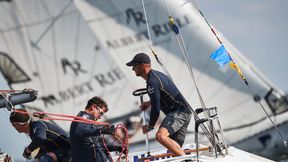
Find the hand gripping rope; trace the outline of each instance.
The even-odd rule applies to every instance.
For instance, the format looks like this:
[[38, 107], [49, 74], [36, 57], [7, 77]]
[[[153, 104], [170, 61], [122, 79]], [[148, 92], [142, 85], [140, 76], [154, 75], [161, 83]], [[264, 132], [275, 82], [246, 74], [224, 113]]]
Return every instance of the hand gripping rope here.
[[[126, 162], [128, 162], [128, 143], [129, 137], [127, 128], [122, 124], [118, 124], [115, 129], [114, 136], [121, 144], [122, 146], [121, 152], [120, 152], [119, 156], [116, 161], [119, 162], [120, 160], [125, 158], [126, 160]], [[118, 137], [116, 133], [118, 129], [122, 129], [124, 131], [125, 137], [123, 141]], [[104, 140], [104, 133], [103, 136], [102, 141], [106, 150], [106, 151], [109, 155], [110, 160], [113, 162], [113, 160], [110, 154], [110, 152]], [[126, 156], [122, 156], [123, 153]]]

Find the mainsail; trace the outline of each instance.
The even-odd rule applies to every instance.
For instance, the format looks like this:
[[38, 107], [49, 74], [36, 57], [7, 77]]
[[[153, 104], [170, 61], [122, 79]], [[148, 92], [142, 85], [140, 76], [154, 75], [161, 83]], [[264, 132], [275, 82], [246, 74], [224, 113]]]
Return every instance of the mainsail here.
[[[96, 95], [103, 97], [108, 102], [110, 111], [104, 116], [104, 120], [124, 119], [124, 117], [134, 112], [138, 112], [139, 99], [131, 95], [133, 90], [145, 87], [145, 82], [141, 79], [135, 77], [133, 72], [124, 65], [137, 53], [142, 52], [150, 54], [153, 68], [161, 70], [149, 49], [152, 48], [162, 60], [177, 85], [193, 108], [201, 107], [197, 94], [188, 70], [185, 64], [176, 40], [175, 35], [170, 29], [168, 16], [172, 16], [180, 29], [189, 55], [189, 59], [192, 63], [199, 88], [202, 93], [205, 104], [209, 107], [218, 106], [219, 114], [229, 143], [234, 143], [255, 135], [263, 130], [271, 128], [271, 124], [256, 101], [260, 99], [271, 116], [287, 111], [287, 106], [280, 106], [280, 98], [285, 94], [271, 83], [234, 47], [217, 31], [231, 55], [240, 66], [255, 94], [251, 93], [235, 71], [231, 70], [227, 67], [220, 68], [209, 57], [220, 45], [193, 3], [188, 3], [182, 6], [186, 1], [165, 0], [146, 0], [144, 5], [147, 14], [145, 18], [142, 1], [123, 0], [119, 1], [115, 0], [86, 0], [60, 0], [27, 0], [25, 1], [7, 1], [0, 2], [0, 59], [1, 67], [0, 72], [6, 76], [21, 74], [20, 80], [14, 83], [11, 77], [5, 77], [12, 88], [17, 89], [32, 88], [39, 91], [39, 96], [36, 102], [25, 104], [27, 108], [49, 112], [73, 115], [82, 110], [89, 98]], [[1, 58], [8, 60], [5, 56], [9, 58], [12, 67], [17, 67], [18, 71], [7, 75], [7, 65]], [[68, 131], [70, 122], [56, 122], [62, 127]], [[285, 114], [277, 121], [280, 123], [286, 121]], [[267, 99], [275, 101], [268, 104], [264, 99], [265, 95]], [[148, 22], [150, 32], [148, 32], [147, 25]], [[190, 130], [193, 130], [192, 122]]]
[[[1, 55], [7, 54], [14, 61], [10, 63], [19, 66], [19, 71], [24, 71], [32, 81], [19, 82], [16, 84], [12, 84], [13, 89], [22, 89], [26, 87], [30, 87], [39, 91], [39, 97], [37, 101], [26, 106], [36, 107], [44, 111], [71, 114], [75, 114], [84, 107], [86, 102], [91, 96], [98, 95], [103, 97], [108, 101], [111, 108], [117, 106], [121, 112], [129, 112], [135, 110], [135, 103], [136, 99], [131, 95], [123, 95], [130, 94], [133, 89], [130, 82], [125, 75], [114, 62], [105, 49], [101, 47], [100, 41], [93, 34], [89, 29], [87, 23], [84, 21], [79, 12], [74, 6], [73, 1], [49, 2], [42, 1], [16, 2], [12, 2], [6, 3], [1, 2], [1, 16], [3, 15], [1, 23]], [[107, 115], [107, 119], [118, 117], [119, 113], [115, 112]], [[62, 125], [68, 130], [70, 124], [63, 121]], [[0, 70], [5, 74], [5, 68]], [[12, 71], [11, 75], [17, 74]], [[8, 66], [4, 64], [3, 67]]]

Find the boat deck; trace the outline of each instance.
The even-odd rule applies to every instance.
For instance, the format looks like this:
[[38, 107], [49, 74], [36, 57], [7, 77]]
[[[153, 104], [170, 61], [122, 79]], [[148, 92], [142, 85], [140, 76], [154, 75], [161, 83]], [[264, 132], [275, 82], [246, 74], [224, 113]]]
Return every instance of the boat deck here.
[[[222, 155], [218, 154], [218, 156], [216, 159], [214, 152], [210, 150], [206, 150], [202, 151], [199, 152], [199, 161], [202, 162], [241, 162], [245, 161], [254, 162], [273, 162], [272, 160], [268, 159], [249, 153], [230, 146], [228, 149], [228, 155]], [[143, 152], [131, 153], [129, 153], [129, 161], [134, 162], [143, 161], [141, 162], [148, 161], [167, 162], [180, 162], [197, 161], [197, 157], [196, 152], [193, 152], [187, 155], [183, 156], [174, 157], [170, 156], [160, 156], [167, 154], [167, 150], [163, 149], [161, 150], [153, 150], [151, 155], [156, 158], [153, 158], [147, 159], [147, 154]], [[196, 149], [193, 147], [183, 147], [189, 149]], [[203, 149], [203, 146], [199, 147]], [[125, 162], [125, 159], [121, 160]]]

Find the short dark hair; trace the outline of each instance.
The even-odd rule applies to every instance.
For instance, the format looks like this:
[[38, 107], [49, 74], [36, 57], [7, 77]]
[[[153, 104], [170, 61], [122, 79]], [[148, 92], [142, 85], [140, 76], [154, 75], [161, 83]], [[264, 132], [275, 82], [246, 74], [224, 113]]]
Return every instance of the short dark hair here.
[[18, 111], [15, 111], [11, 112], [10, 117], [10, 119], [9, 117], [11, 123], [19, 122], [24, 123], [26, 123], [30, 118], [29, 114], [26, 112], [28, 111], [22, 108], [18, 109], [16, 110]]
[[99, 107], [103, 107], [104, 106], [107, 110], [108, 112], [108, 106], [106, 102], [101, 98], [97, 96], [94, 97], [88, 100], [87, 104], [85, 108], [85, 109], [89, 109], [93, 104], [95, 104]]

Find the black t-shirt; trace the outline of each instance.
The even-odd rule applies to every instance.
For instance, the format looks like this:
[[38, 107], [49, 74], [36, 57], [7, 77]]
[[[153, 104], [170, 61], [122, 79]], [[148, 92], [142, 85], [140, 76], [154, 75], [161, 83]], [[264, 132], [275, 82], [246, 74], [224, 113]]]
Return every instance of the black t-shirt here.
[[149, 125], [153, 127], [158, 119], [160, 113], [160, 109], [164, 114], [167, 114], [174, 111], [177, 111], [179, 107], [180, 106], [185, 108], [185, 101], [180, 92], [173, 82], [164, 74], [158, 71], [151, 69], [148, 74], [147, 81], [146, 80], [148, 93], [151, 103], [151, 108]]
[[70, 146], [70, 142], [68, 134], [62, 129], [56, 125], [43, 121], [32, 121], [30, 124], [30, 133], [29, 135], [32, 141], [27, 148], [32, 151], [39, 147], [43, 150], [47, 152], [52, 152], [56, 150], [66, 150], [71, 148]]

